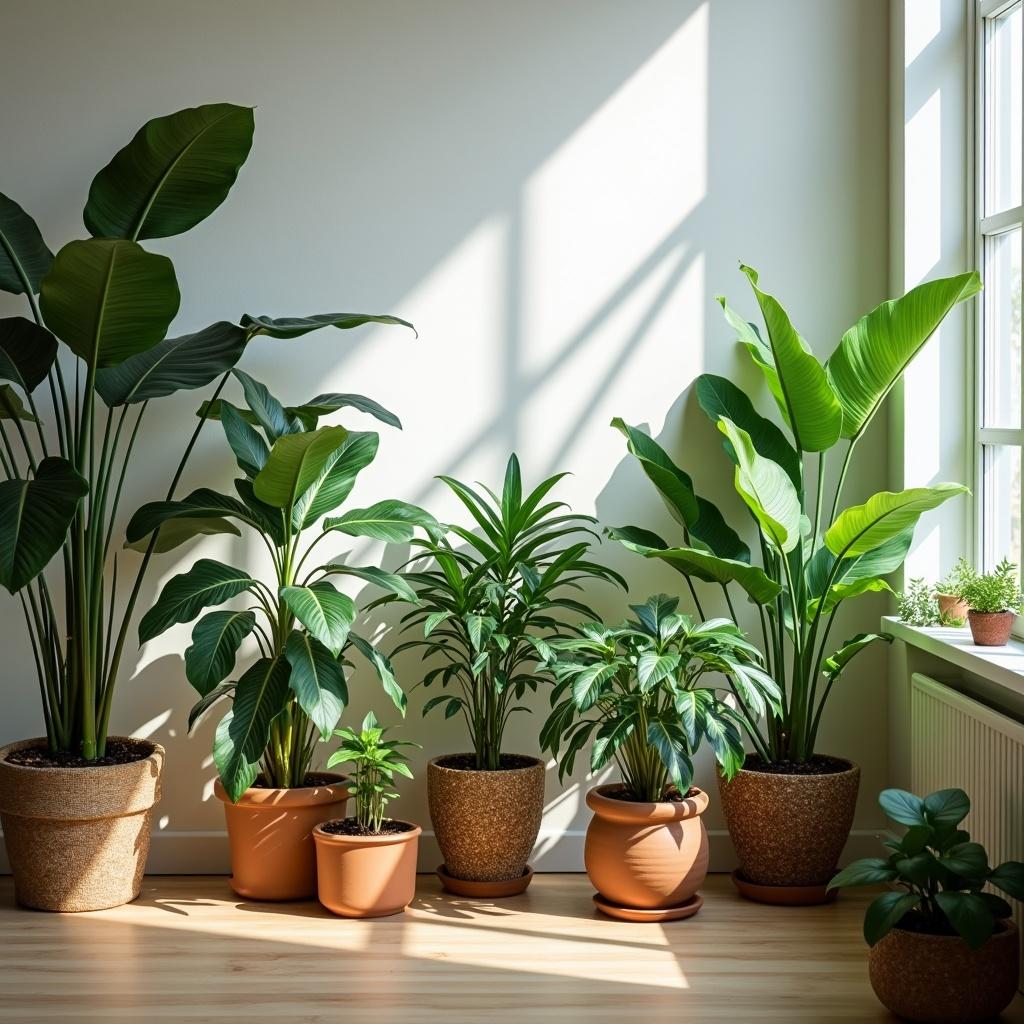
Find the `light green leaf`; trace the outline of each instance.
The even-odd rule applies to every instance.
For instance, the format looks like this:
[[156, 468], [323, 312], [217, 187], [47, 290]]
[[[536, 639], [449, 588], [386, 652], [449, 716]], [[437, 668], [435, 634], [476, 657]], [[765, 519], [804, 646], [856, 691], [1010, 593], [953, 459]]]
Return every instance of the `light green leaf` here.
[[285, 435], [277, 438], [272, 447], [266, 464], [255, 477], [253, 488], [257, 498], [269, 505], [280, 508], [290, 508], [320, 476], [333, 454], [340, 449], [348, 435], [346, 430], [339, 426], [321, 428], [315, 431]]
[[352, 536], [363, 536], [393, 543], [406, 543], [413, 539], [415, 526], [420, 526], [431, 536], [439, 536], [441, 529], [436, 519], [421, 508], [398, 500], [390, 499], [376, 503], [368, 508], [352, 509], [341, 516], [325, 520], [324, 525], [325, 530], [336, 530]]
[[362, 579], [399, 596], [405, 601], [414, 604], [419, 604], [419, 599], [416, 593], [406, 580], [400, 575], [386, 571], [378, 567], [370, 566], [354, 566], [341, 563], [330, 563], [322, 567], [328, 575], [349, 575]]
[[828, 678], [833, 679], [839, 676], [853, 657], [876, 641], [880, 640], [891, 643], [893, 637], [889, 634], [861, 633], [846, 641], [843, 646], [823, 662], [822, 671]]
[[833, 584], [824, 599], [816, 598], [809, 602], [807, 609], [807, 616], [814, 616], [821, 604], [822, 614], [826, 614], [843, 601], [868, 593], [887, 592], [892, 593], [892, 589], [887, 582], [879, 578], [863, 578], [850, 582]]
[[328, 456], [318, 476], [296, 502], [293, 517], [297, 527], [308, 528], [326, 513], [335, 509], [349, 496], [359, 472], [372, 462], [378, 450], [379, 435], [373, 432], [354, 432], [347, 435], [340, 447]]
[[307, 587], [294, 586], [281, 588], [279, 592], [281, 598], [300, 622], [335, 656], [340, 653], [346, 642], [350, 627], [356, 616], [356, 608], [351, 599], [326, 582], [319, 582]]

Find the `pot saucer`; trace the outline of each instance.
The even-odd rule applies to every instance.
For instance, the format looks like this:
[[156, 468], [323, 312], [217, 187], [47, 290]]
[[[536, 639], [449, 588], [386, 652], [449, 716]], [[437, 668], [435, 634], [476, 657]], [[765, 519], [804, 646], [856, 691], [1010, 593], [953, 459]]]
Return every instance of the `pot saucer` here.
[[818, 905], [834, 901], [838, 895], [838, 889], [828, 890], [828, 882], [817, 885], [800, 885], [792, 886], [757, 884], [744, 879], [738, 868], [731, 873], [732, 881], [742, 896], [756, 902], [781, 906], [803, 906]]
[[450, 875], [443, 864], [436, 869], [436, 873], [446, 891], [455, 895], [472, 898], [482, 899], [505, 898], [523, 893], [530, 884], [534, 873], [531, 866], [527, 865], [520, 877], [508, 880], [486, 881], [461, 879]]
[[696, 914], [704, 904], [702, 898], [698, 893], [680, 905], [650, 909], [629, 907], [607, 900], [598, 893], [594, 893], [593, 900], [596, 906], [601, 912], [610, 917], [625, 921], [655, 923], [686, 919]]

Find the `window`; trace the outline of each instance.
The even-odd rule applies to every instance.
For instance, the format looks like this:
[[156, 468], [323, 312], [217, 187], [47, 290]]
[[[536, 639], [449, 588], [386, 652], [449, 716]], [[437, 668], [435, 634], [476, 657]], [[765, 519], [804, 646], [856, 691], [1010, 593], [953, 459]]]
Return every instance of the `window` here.
[[1022, 223], [1022, 158], [1024, 154], [1024, 133], [1022, 55], [1024, 40], [1024, 11], [1021, 0], [981, 0], [977, 9], [977, 87], [978, 163], [975, 176], [977, 191], [977, 260], [985, 285], [977, 320], [978, 384], [976, 415], [978, 559], [985, 568], [990, 568], [1003, 556], [1022, 563], [1022, 449], [1024, 445], [1022, 414], [1021, 311]]

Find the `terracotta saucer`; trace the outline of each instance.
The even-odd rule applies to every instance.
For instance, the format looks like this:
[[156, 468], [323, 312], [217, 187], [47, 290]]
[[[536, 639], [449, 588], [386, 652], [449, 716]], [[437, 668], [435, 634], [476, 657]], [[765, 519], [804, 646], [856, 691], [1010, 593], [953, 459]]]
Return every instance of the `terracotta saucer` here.
[[487, 881], [461, 879], [450, 875], [443, 864], [436, 869], [436, 873], [446, 891], [459, 896], [482, 899], [504, 898], [520, 894], [530, 885], [534, 873], [532, 867], [527, 865], [522, 876], [509, 880]]
[[703, 898], [697, 893], [683, 904], [664, 908], [648, 909], [627, 907], [607, 900], [599, 894], [594, 894], [593, 900], [598, 909], [607, 916], [626, 921], [654, 923], [686, 919], [696, 914], [703, 905]]
[[795, 886], [767, 885], [750, 882], [743, 877], [738, 868], [731, 873], [732, 881], [742, 896], [753, 901], [767, 904], [783, 906], [806, 906], [823, 904], [834, 901], [838, 895], [838, 889], [828, 890], [827, 884]]

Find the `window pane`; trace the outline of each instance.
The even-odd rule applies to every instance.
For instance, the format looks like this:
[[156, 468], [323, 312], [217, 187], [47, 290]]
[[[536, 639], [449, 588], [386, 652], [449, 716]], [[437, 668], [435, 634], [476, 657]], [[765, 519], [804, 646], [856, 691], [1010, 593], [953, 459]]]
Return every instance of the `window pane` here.
[[983, 344], [984, 350], [984, 426], [1017, 429], [1021, 424], [1021, 228], [1016, 228], [987, 238], [985, 243]]
[[1021, 205], [1022, 130], [1022, 4], [1018, 3], [1006, 12], [987, 21], [985, 55], [985, 214], [989, 215]]
[[1020, 565], [1021, 561], [1021, 450], [1018, 446], [1000, 445], [985, 445], [983, 451], [983, 528], [985, 569], [991, 569], [1004, 556]]

